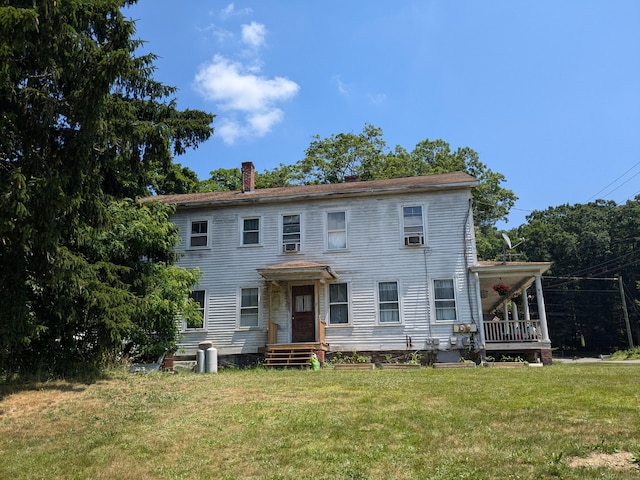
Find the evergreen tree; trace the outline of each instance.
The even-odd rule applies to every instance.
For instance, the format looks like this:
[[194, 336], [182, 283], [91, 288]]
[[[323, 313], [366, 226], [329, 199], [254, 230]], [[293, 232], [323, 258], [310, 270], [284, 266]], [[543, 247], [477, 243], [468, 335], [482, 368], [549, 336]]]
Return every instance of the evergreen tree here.
[[[171, 158], [209, 138], [213, 116], [202, 111], [180, 111], [171, 97], [175, 90], [152, 79], [154, 55], [135, 55], [142, 41], [134, 39], [135, 25], [123, 15], [122, 8], [136, 2], [124, 0], [8, 0], [0, 6], [0, 194], [0, 297], [4, 303], [0, 313], [0, 368], [7, 372], [22, 372], [42, 367], [63, 374], [79, 364], [99, 365], [107, 356], [119, 353], [123, 343], [140, 326], [147, 331], [158, 304], [146, 305], [145, 293], [152, 291], [148, 275], [176, 275], [175, 287], [184, 295], [195, 274], [171, 269], [162, 272], [162, 265], [170, 266], [175, 235], [153, 236], [157, 244], [134, 248], [130, 242], [140, 239], [131, 231], [128, 240], [106, 239], [105, 235], [131, 223], [122, 212], [141, 216], [162, 231], [168, 213], [148, 210], [156, 207], [118, 203], [120, 199], [147, 194], [158, 175], [168, 175], [173, 168]], [[156, 289], [154, 294], [176, 299], [178, 295]], [[106, 247], [107, 243], [123, 242], [120, 251]], [[174, 303], [169, 308], [174, 316], [181, 305]]]

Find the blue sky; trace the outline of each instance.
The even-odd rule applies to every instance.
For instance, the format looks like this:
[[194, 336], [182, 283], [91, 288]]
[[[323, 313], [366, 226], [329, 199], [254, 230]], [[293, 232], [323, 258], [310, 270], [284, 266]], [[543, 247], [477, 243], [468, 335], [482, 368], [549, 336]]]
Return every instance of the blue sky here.
[[410, 151], [422, 140], [442, 138], [454, 148], [467, 146], [477, 151], [483, 163], [506, 176], [505, 186], [520, 197], [509, 217], [508, 229], [523, 224], [529, 211], [605, 198], [622, 203], [640, 193], [640, 2], [633, 0], [483, 0], [323, 0], [198, 1], [141, 0], [124, 14], [137, 20], [137, 37], [147, 41], [146, 49], [158, 55], [156, 79], [178, 88], [177, 99], [180, 108], [196, 108], [216, 114], [213, 138], [175, 161], [192, 168], [202, 180], [214, 169], [239, 167], [242, 161], [253, 161], [258, 172], [300, 160], [315, 134], [324, 138], [337, 133], [359, 133], [367, 123], [382, 129], [389, 148], [399, 145]]

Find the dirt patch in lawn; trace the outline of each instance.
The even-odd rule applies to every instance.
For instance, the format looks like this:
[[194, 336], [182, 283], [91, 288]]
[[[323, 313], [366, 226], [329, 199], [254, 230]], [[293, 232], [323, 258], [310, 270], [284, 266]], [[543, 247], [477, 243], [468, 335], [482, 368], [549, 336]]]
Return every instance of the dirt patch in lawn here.
[[85, 391], [85, 387], [81, 387], [64, 383], [50, 383], [31, 389], [14, 393], [7, 396], [0, 401], [0, 418], [16, 418], [30, 415], [36, 411], [42, 412], [50, 409], [75, 397]]
[[634, 459], [633, 455], [628, 452], [607, 453], [597, 452], [592, 452], [588, 457], [570, 457], [567, 464], [572, 467], [590, 467], [595, 468], [604, 467], [617, 470], [630, 470], [635, 469], [640, 470], [640, 466]]

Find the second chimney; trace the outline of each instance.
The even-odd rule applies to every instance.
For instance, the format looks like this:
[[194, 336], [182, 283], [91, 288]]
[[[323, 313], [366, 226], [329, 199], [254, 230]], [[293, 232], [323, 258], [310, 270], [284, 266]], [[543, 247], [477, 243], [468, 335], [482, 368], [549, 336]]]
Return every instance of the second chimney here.
[[249, 161], [250, 162], [242, 162], [242, 192], [252, 192], [255, 188], [255, 168], [253, 163]]

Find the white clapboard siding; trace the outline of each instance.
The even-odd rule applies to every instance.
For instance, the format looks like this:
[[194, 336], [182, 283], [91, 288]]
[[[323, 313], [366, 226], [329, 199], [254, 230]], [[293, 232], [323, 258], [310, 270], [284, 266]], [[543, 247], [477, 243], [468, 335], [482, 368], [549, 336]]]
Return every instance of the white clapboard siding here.
[[[286, 282], [274, 287], [270, 300], [266, 283], [256, 271], [260, 267], [296, 260], [329, 264], [337, 274], [340, 282], [349, 283], [350, 307], [350, 324], [337, 326], [327, 325], [326, 340], [335, 351], [405, 349], [407, 336], [411, 337], [414, 348], [422, 348], [427, 338], [437, 336], [444, 342], [452, 334], [452, 324], [436, 324], [431, 290], [434, 278], [453, 278], [455, 283], [458, 321], [471, 322], [475, 298], [469, 299], [467, 266], [475, 260], [472, 220], [468, 218], [470, 193], [467, 189], [442, 191], [342, 198], [316, 198], [312, 200], [221, 207], [199, 210], [179, 210], [172, 219], [181, 231], [182, 243], [178, 249], [183, 255], [178, 263], [186, 267], [197, 267], [204, 273], [197, 289], [206, 290], [206, 326], [204, 330], [184, 331], [182, 345], [185, 351], [193, 352], [201, 340], [211, 340], [222, 354], [253, 353], [266, 345], [269, 303], [273, 322], [279, 324], [277, 338], [280, 343], [290, 342], [291, 312], [289, 286]], [[381, 281], [398, 281], [402, 322], [398, 325], [380, 325], [377, 318], [377, 284]], [[402, 205], [422, 205], [425, 216], [425, 246], [406, 247], [402, 241]], [[348, 250], [344, 251], [328, 251], [326, 245], [326, 212], [338, 210], [347, 211]], [[260, 287], [260, 327], [249, 329], [238, 329], [241, 287]], [[300, 254], [282, 254], [281, 218], [282, 214], [301, 214], [302, 245]], [[211, 245], [205, 249], [188, 249], [190, 222], [194, 220], [209, 220]], [[242, 217], [260, 217], [261, 246], [240, 246]], [[326, 284], [320, 291], [319, 314], [328, 324], [328, 294]]]

